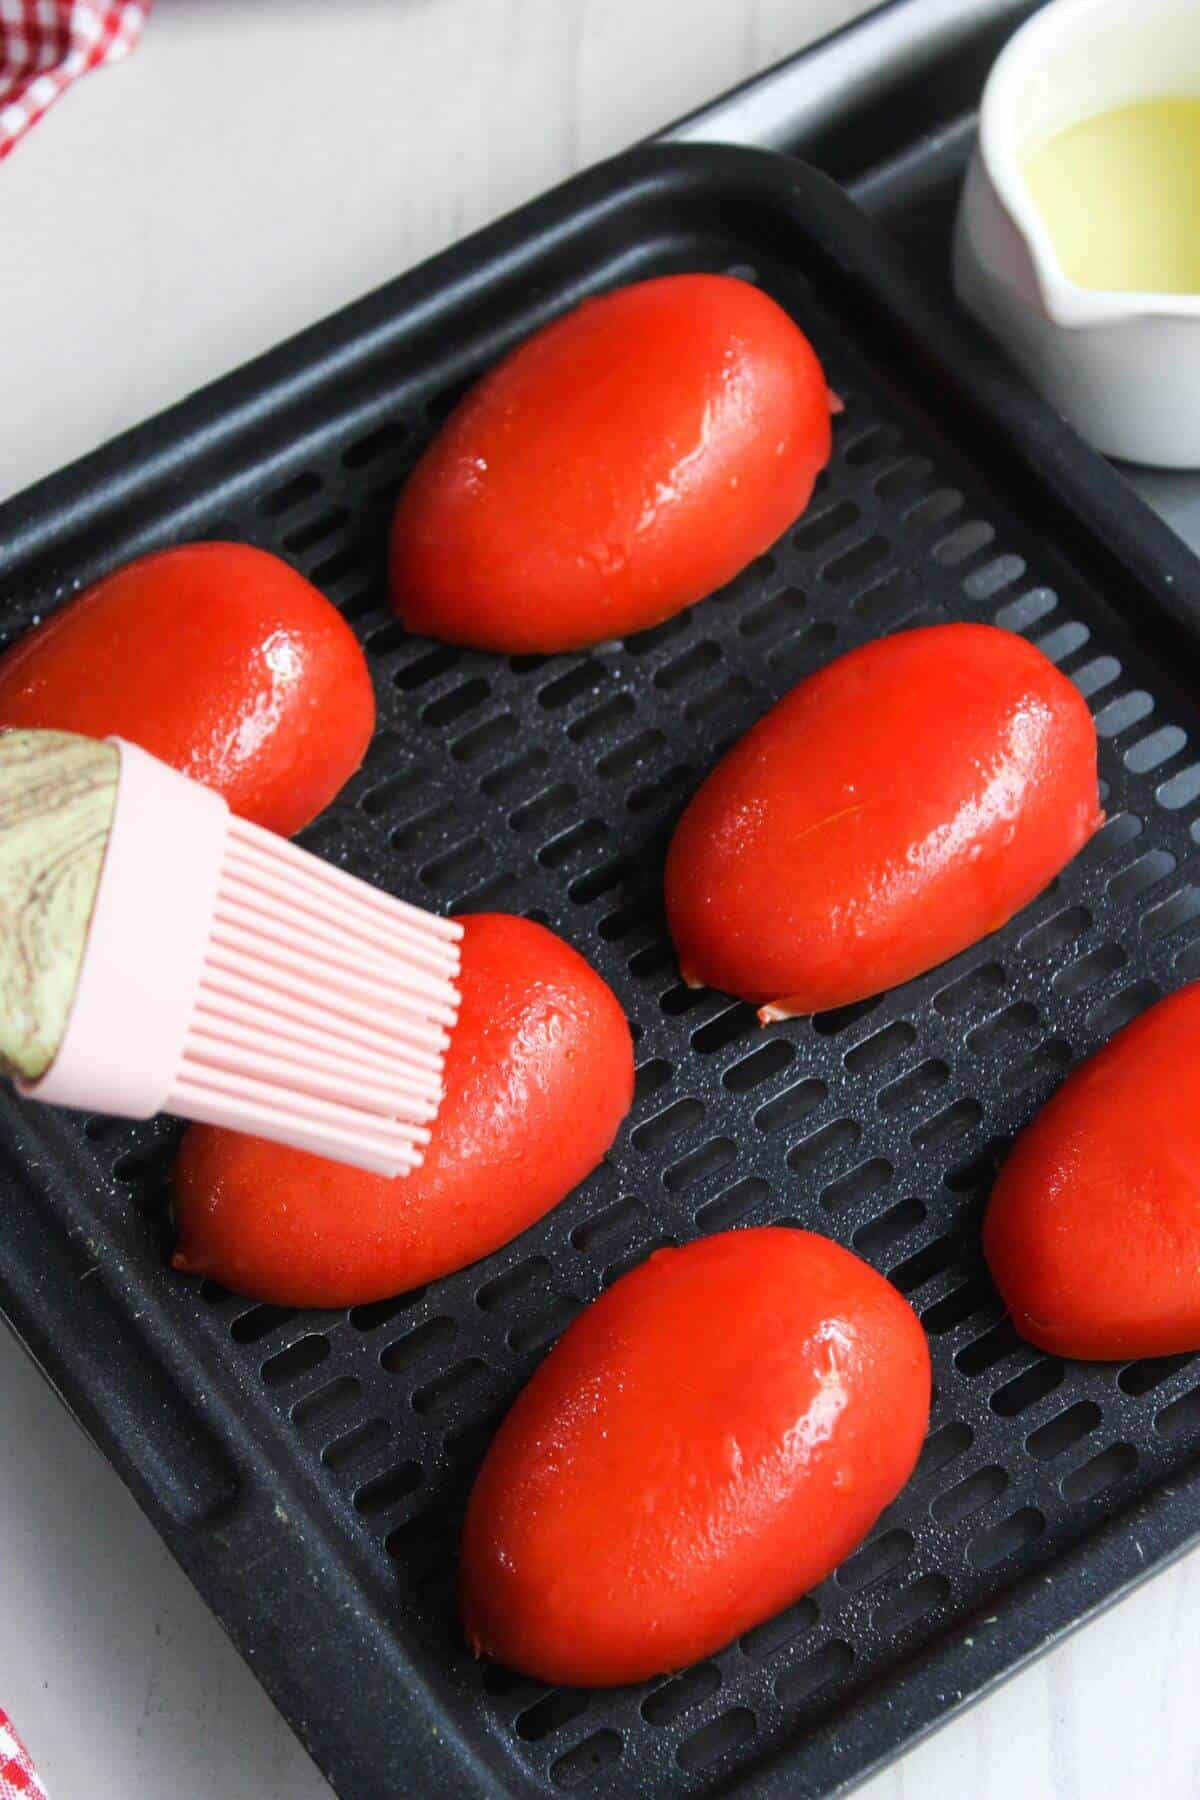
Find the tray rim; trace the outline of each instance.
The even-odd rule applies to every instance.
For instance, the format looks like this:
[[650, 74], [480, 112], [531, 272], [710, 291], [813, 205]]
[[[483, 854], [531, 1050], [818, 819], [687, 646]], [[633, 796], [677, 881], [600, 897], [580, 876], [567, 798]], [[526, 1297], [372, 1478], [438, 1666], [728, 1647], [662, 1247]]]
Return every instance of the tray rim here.
[[[851, 117], [861, 118], [877, 109], [884, 94], [925, 78], [955, 54], [971, 50], [991, 29], [1002, 28], [1045, 0], [880, 0], [866, 11], [675, 120], [649, 140], [734, 144], [783, 151], [824, 165], [820, 159], [823, 132]], [[834, 172], [852, 188], [854, 174], [839, 170]]]
[[[0, 507], [0, 573], [11, 573], [37, 544], [39, 554], [80, 530], [95, 530], [164, 473], [146, 474], [157, 452], [167, 452], [167, 470], [253, 430], [264, 414], [296, 404], [389, 341], [389, 315], [408, 308], [406, 322], [453, 288], [461, 305], [469, 301], [475, 264], [519, 262], [519, 247], [564, 212], [577, 233], [586, 218], [680, 181], [761, 185], [784, 213], [794, 193], [826, 215], [826, 253], [844, 278], [866, 282], [883, 269], [895, 295], [907, 297], [906, 329], [916, 340], [936, 322], [936, 352], [921, 351], [954, 393], [956, 404], [980, 414], [1026, 479], [1045, 486], [1045, 498], [1078, 524], [1086, 491], [1098, 486], [1107, 517], [1090, 522], [1091, 549], [1101, 562], [1131, 575], [1173, 639], [1196, 653], [1200, 624], [1178, 596], [1183, 577], [1195, 574], [1195, 559], [1164, 525], [1034, 397], [1007, 384], [999, 360], [973, 346], [913, 289], [889, 248], [826, 177], [766, 150], [661, 143], [624, 153], [558, 188], [95, 451]], [[1144, 1496], [1055, 1561], [1052, 1596], [1043, 1574], [1008, 1590], [1003, 1630], [976, 1635], [966, 1681], [952, 1665], [962, 1646], [953, 1635], [858, 1697], [852, 1716], [838, 1718], [843, 1772], [825, 1792], [843, 1791], [1187, 1548], [1200, 1532], [1194, 1492], [1200, 1484], [1200, 1468], [1195, 1466]], [[53, 1317], [31, 1292], [13, 1294], [0, 1277], [0, 1309], [84, 1427], [122, 1474], [203, 1593], [202, 1558], [153, 1515], [130, 1442], [95, 1405], [85, 1369], [54, 1345]], [[722, 1791], [780, 1795], [794, 1792], [786, 1746], [727, 1782]], [[944, 1688], [944, 1704], [933, 1709], [913, 1703], [919, 1686]], [[460, 1792], [457, 1767], [427, 1792]], [[316, 1729], [302, 1734], [324, 1766], [326, 1750]], [[475, 1764], [482, 1792], [497, 1792], [489, 1771]], [[979, 391], [966, 393], [964, 360], [982, 365], [970, 371]], [[1084, 1565], [1094, 1558], [1102, 1564], [1102, 1585]], [[217, 1608], [244, 1651], [246, 1639]], [[1064, 1619], [1062, 1599], [1080, 1607]], [[210, 415], [226, 408], [215, 432]]]

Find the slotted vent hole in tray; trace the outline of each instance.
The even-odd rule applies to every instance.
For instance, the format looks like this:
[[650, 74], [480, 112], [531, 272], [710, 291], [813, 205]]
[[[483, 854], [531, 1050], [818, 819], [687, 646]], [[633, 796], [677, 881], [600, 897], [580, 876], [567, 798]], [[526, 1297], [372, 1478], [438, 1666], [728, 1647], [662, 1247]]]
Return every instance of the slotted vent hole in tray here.
[[[835, 455], [803, 520], [723, 594], [647, 633], [576, 656], [499, 658], [409, 638], [387, 609], [383, 550], [390, 502], [427, 437], [470, 380], [410, 397], [265, 490], [226, 530], [283, 552], [344, 607], [368, 650], [380, 703], [379, 729], [363, 770], [305, 840], [322, 853], [415, 900], [443, 909], [501, 907], [542, 918], [585, 952], [621, 995], [639, 1042], [635, 1109], [607, 1162], [538, 1227], [482, 1263], [414, 1294], [328, 1316], [253, 1307], [209, 1283], [176, 1283], [176, 1294], [242, 1381], [248, 1371], [327, 1491], [341, 1528], [372, 1548], [381, 1591], [537, 1789], [627, 1793], [629, 1768], [668, 1768], [672, 1791], [703, 1792], [980, 1608], [1200, 1445], [1200, 1394], [1191, 1357], [1113, 1367], [1067, 1364], [1023, 1346], [1008, 1326], [979, 1257], [978, 1224], [994, 1171], [1013, 1136], [1074, 1063], [1120, 1022], [1200, 968], [1200, 765], [1179, 696], [1166, 698], [1099, 597], [995, 496], [887, 377], [864, 363], [810, 291], [779, 269], [760, 276], [809, 331], [847, 408], [835, 423]], [[577, 1309], [656, 1246], [731, 1226], [785, 1221], [832, 1233], [887, 1272], [917, 1308], [930, 1335], [938, 1397], [917, 1475], [856, 1555], [816, 1592], [699, 1667], [609, 1695], [553, 1691], [471, 1660], [454, 1627], [454, 1547], [469, 1479], [508, 1402]], [[760, 1031], [750, 1008], [680, 984], [661, 914], [660, 863], [673, 821], [700, 776], [773, 699], [836, 653], [900, 627], [955, 618], [988, 620], [1029, 636], [1074, 680], [1097, 716], [1108, 824], [1074, 865], [1002, 932], [896, 994]], [[155, 1210], [175, 1132], [89, 1120], [84, 1131], [97, 1166]]]

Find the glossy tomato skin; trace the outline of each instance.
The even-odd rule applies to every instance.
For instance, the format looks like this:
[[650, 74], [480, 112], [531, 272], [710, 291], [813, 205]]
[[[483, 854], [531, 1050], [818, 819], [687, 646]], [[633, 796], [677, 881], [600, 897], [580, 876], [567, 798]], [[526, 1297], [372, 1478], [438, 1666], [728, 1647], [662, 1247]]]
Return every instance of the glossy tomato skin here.
[[1019, 1333], [1037, 1346], [1062, 1356], [1102, 1360], [1162, 1356], [1200, 1348], [1200, 984], [1193, 984], [1149, 1008], [1074, 1072], [1019, 1137], [999, 1176], [985, 1217], [983, 1239], [986, 1259]]
[[400, 498], [391, 535], [392, 604], [412, 632], [506, 652], [550, 652], [580, 647], [652, 626], [719, 587], [770, 545], [803, 510], [831, 447], [829, 390], [814, 351], [790, 317], [760, 290], [731, 276], [683, 275], [646, 281], [590, 301], [542, 329], [502, 361], [461, 402], [415, 468]]
[[761, 1006], [763, 1020], [842, 1006], [914, 978], [1001, 926], [1050, 882], [1100, 825], [1095, 725], [1080, 694], [1038, 649], [1014, 634], [983, 625], [954, 624], [904, 631], [841, 656], [792, 690], [717, 765], [684, 812], [669, 848], [664, 879], [668, 921], [685, 980], [726, 990]]
[[250, 546], [217, 542], [190, 544], [148, 555], [99, 580], [0, 657], [0, 727], [55, 728], [95, 737], [122, 736], [223, 795], [235, 813], [287, 836], [299, 830], [327, 805], [361, 763], [375, 723], [374, 694], [363, 653], [349, 627], [326, 598], [279, 558]]
[[517, 1399], [488, 1452], [470, 1497], [463, 1538], [460, 1605], [472, 1648], [542, 1681], [592, 1686], [634, 1681], [690, 1664], [780, 1610], [825, 1577], [859, 1542], [911, 1473], [928, 1425], [931, 1363], [921, 1326], [901, 1295], [860, 1259], [823, 1237], [782, 1227], [727, 1232], [656, 1254], [617, 1282], [573, 1322]]
[[186, 1132], [175, 1168], [178, 1269], [213, 1277], [232, 1290], [283, 1306], [343, 1306], [371, 1301], [414, 1287], [475, 1261], [523, 1231], [564, 1197], [602, 1159], [633, 1099], [633, 1056], [629, 1028], [615, 995], [578, 953], [544, 927], [515, 916], [482, 914], [463, 917], [461, 1007], [445, 1065], [445, 1094], [422, 1167], [394, 1181], [286, 1147], [215, 1127], [193, 1126]]

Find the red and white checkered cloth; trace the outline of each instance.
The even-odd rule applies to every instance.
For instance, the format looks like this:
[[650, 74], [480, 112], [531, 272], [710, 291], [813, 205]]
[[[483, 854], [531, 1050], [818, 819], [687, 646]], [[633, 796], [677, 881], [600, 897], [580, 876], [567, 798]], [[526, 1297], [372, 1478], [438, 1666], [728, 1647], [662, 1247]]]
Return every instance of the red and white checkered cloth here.
[[47, 1800], [46, 1793], [23, 1746], [5, 1712], [0, 1707], [0, 1800]]
[[[125, 0], [109, 5], [100, 0], [0, 0], [0, 161], [26, 132], [78, 77], [107, 62], [120, 59], [135, 47], [152, 0]], [[7, 1714], [0, 1707], [0, 1800], [47, 1800], [46, 1791]]]
[[0, 161], [29, 129], [77, 78], [98, 66], [124, 57], [136, 46], [152, 0], [0, 0]]

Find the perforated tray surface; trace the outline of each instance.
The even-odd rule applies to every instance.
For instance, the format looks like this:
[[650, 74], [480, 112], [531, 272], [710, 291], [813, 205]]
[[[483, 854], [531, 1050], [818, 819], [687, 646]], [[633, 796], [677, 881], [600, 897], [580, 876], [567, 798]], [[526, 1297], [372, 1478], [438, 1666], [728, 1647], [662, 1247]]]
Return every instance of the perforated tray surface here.
[[[178, 1130], [0, 1107], [6, 1174], [0, 1284], [5, 1311], [135, 1491], [344, 1795], [822, 1793], [848, 1780], [1183, 1543], [1195, 1529], [1200, 1370], [1189, 1356], [1118, 1366], [1068, 1364], [1023, 1346], [1005, 1320], [978, 1254], [979, 1215], [1000, 1154], [1070, 1067], [1159, 994], [1200, 973], [1200, 775], [1191, 638], [1167, 616], [1193, 565], [1034, 401], [1019, 401], [915, 301], [870, 226], [812, 172], [758, 151], [644, 150], [599, 170], [5, 509], [0, 524], [8, 638], [94, 576], [146, 547], [200, 535], [242, 538], [279, 551], [338, 601], [362, 639], [376, 680], [380, 725], [363, 770], [307, 837], [312, 848], [400, 894], [443, 909], [513, 908], [545, 921], [585, 952], [621, 996], [637, 1039], [637, 1101], [609, 1159], [546, 1220], [487, 1261], [415, 1293], [343, 1313], [285, 1313], [169, 1273], [166, 1175]], [[888, 1274], [919, 1310], [932, 1346], [937, 1399], [917, 1475], [859, 1552], [814, 1593], [696, 1669], [621, 1692], [550, 1691], [470, 1658], [455, 1626], [456, 1541], [465, 1492], [498, 1418], [565, 1324], [593, 1295], [660, 1244], [768, 1220], [830, 1232]], [[580, 655], [505, 659], [411, 639], [389, 614], [382, 575], [386, 520], [405, 471], [463, 387], [507, 347], [588, 290], [678, 269], [731, 269], [764, 285], [809, 332], [845, 405], [832, 462], [803, 521], [729, 588], [654, 631]], [[746, 1005], [681, 987], [659, 907], [662, 852], [677, 811], [724, 748], [797, 680], [847, 648], [906, 625], [944, 619], [984, 619], [1028, 635], [1074, 679], [1096, 713], [1108, 824], [1073, 866], [1008, 928], [931, 974], [873, 1002], [761, 1030]]]

